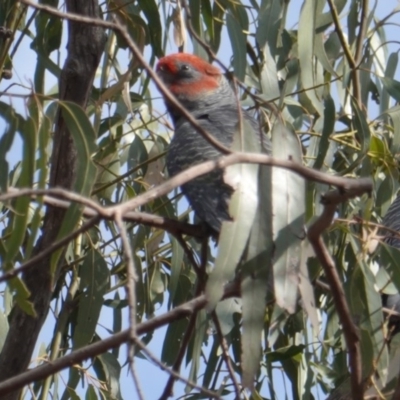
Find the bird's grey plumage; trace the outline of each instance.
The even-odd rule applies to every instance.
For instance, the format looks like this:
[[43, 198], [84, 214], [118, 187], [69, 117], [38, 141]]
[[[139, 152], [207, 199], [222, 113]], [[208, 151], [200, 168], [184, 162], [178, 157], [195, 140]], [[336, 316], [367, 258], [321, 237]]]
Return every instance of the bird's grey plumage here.
[[[182, 186], [182, 191], [200, 219], [204, 221], [216, 232], [220, 232], [222, 221], [230, 219], [228, 206], [233, 190], [229, 185], [224, 182], [223, 170], [215, 170], [210, 173], [194, 179]], [[203, 162], [220, 158], [222, 154], [211, 144], [183, 117], [175, 119], [175, 133], [170, 145], [167, 157], [167, 168], [171, 176], [183, 171], [189, 167]], [[212, 133], [217, 140], [226, 147], [231, 148], [233, 140], [232, 132], [236, 131], [239, 121], [238, 111], [229, 106], [218, 108], [226, 117], [223, 121], [217, 118], [216, 114], [204, 112], [195, 119], [203, 129]], [[247, 112], [243, 111], [242, 116], [249, 121], [253, 128], [251, 132], [244, 132], [244, 134], [257, 134], [259, 130], [255, 121]], [[263, 150], [269, 154], [271, 150], [269, 141], [263, 133]]]
[[[395, 231], [400, 232], [400, 197], [399, 195], [391, 205], [388, 210], [381, 224]], [[383, 302], [384, 306], [393, 310], [400, 313], [400, 294], [396, 294], [394, 295], [383, 295]], [[400, 249], [400, 238], [397, 236], [387, 231], [382, 232], [385, 236], [384, 242], [396, 248]], [[400, 319], [392, 315], [389, 320], [392, 330], [393, 328], [392, 334], [400, 332]]]
[[[382, 225], [383, 225], [393, 230], [400, 232], [400, 196], [398, 196], [393, 203], [392, 203], [383, 219]], [[400, 249], [400, 238], [397, 236], [386, 231], [385, 233], [385, 237], [384, 241], [388, 244], [392, 246]]]
[[[234, 135], [238, 128], [240, 115], [236, 96], [229, 83], [218, 68], [208, 63], [197, 56], [183, 53], [178, 53], [161, 58], [156, 69], [158, 74], [170, 91], [192, 115], [201, 127], [220, 142], [224, 146], [228, 148], [232, 146]], [[181, 110], [166, 99], [166, 105], [174, 124], [175, 130], [167, 156], [167, 167], [169, 174], [173, 176], [193, 166], [209, 160], [215, 160], [221, 157], [222, 153], [206, 140], [187, 120], [182, 114]], [[224, 181], [224, 170], [215, 170], [210, 173], [192, 180], [182, 186], [182, 190], [197, 215], [217, 234], [221, 229], [222, 221], [230, 219], [229, 210], [229, 200], [233, 193], [233, 188]], [[249, 113], [241, 110], [242, 118], [247, 120], [252, 128], [247, 132], [243, 132], [244, 135], [257, 135], [265, 152], [270, 154], [271, 148], [269, 140], [261, 133], [257, 123]]]

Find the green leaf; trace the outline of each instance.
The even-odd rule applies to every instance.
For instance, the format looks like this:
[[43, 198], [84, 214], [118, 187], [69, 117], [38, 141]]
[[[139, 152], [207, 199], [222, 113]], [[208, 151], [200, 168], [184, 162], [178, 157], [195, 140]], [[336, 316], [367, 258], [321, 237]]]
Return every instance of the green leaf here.
[[80, 286], [79, 306], [76, 325], [74, 331], [72, 340], [74, 350], [84, 346], [91, 342], [96, 329], [97, 324], [101, 309], [103, 305], [103, 298], [109, 286], [109, 271], [106, 263], [101, 254], [94, 250], [90, 250], [86, 256], [84, 261], [80, 269], [80, 275], [81, 279]]
[[[318, 15], [317, 19], [316, 28], [317, 32], [320, 32], [326, 30], [333, 22], [332, 14], [330, 10], [324, 13], [323, 14], [321, 9], [320, 11], [322, 12]], [[344, 8], [347, 2], [347, 0], [334, 0], [334, 3], [338, 14], [339, 16], [341, 12]]]
[[313, 280], [309, 277], [308, 262], [309, 258], [314, 256], [311, 245], [308, 241], [304, 240], [301, 244], [301, 256], [299, 274], [299, 281], [298, 285], [301, 298], [301, 306], [306, 312], [313, 328], [313, 333], [316, 337], [314, 338], [317, 340], [317, 336], [320, 332], [321, 324], [315, 300]]
[[85, 400], [98, 400], [98, 398], [96, 394], [96, 392], [93, 385], [91, 384], [89, 384], [85, 396]]
[[66, 388], [66, 393], [68, 393], [70, 399], [71, 397], [71, 400], [81, 400], [81, 398], [77, 395], [75, 390], [69, 387]]
[[[298, 48], [301, 71], [301, 79], [303, 88], [312, 88], [317, 84], [322, 82], [323, 78], [317, 67], [318, 63], [315, 59], [314, 54], [314, 42], [316, 18], [318, 10], [318, 0], [305, 0], [303, 6], [300, 16], [298, 35]], [[315, 89], [310, 89], [305, 92], [305, 96], [308, 98], [315, 110], [319, 115], [323, 115], [323, 108], [321, 100], [318, 96]]]
[[[96, 172], [96, 168], [91, 159], [97, 148], [95, 142], [96, 136], [92, 125], [83, 109], [74, 103], [66, 101], [61, 101], [58, 103], [69, 132], [73, 138], [77, 152], [76, 167], [77, 174], [74, 185], [73, 190], [83, 196], [90, 196], [95, 180]], [[69, 208], [66, 213], [59, 231], [57, 239], [61, 239], [74, 230], [81, 216], [81, 205], [76, 204], [72, 204]], [[54, 271], [59, 258], [64, 249], [60, 249], [52, 254], [51, 263], [52, 272]]]
[[396, 106], [386, 111], [386, 114], [388, 114], [392, 120], [393, 126], [394, 128], [392, 144], [390, 147], [391, 152], [395, 155], [398, 155], [400, 152], [400, 106]]
[[268, 45], [265, 45], [263, 50], [264, 60], [261, 71], [261, 86], [264, 99], [268, 101], [275, 98], [279, 98], [280, 92], [278, 82], [278, 78], [275, 61], [271, 55], [270, 50]]
[[[198, 374], [200, 369], [200, 360], [202, 353], [202, 346], [203, 342], [208, 326], [208, 319], [205, 310], [200, 310], [197, 315], [196, 322], [196, 326], [195, 330], [194, 341], [190, 354], [191, 368], [190, 367], [189, 378], [190, 380], [196, 382], [198, 378]], [[185, 389], [185, 393], [189, 393], [192, 389], [192, 386], [186, 385]], [[187, 354], [189, 357], [189, 350]]]
[[272, 56], [276, 56], [277, 43], [280, 25], [281, 16], [282, 10], [282, 2], [279, 0], [262, 0], [260, 8], [257, 19], [256, 39], [260, 48], [262, 49], [268, 44], [269, 49]]
[[[223, 18], [226, 10], [226, 6], [225, 3], [215, 2], [214, 0], [212, 10], [213, 14], [214, 36], [213, 40], [211, 41], [211, 45], [214, 51], [214, 52], [218, 52], [220, 46], [222, 29], [224, 25], [223, 22]], [[198, 0], [193, 0], [190, 2], [196, 1]]]
[[321, 169], [325, 161], [325, 158], [328, 152], [330, 142], [329, 140], [331, 135], [334, 131], [335, 121], [336, 123], [335, 112], [335, 104], [331, 96], [329, 94], [325, 99], [324, 106], [325, 104], [324, 113], [324, 117], [323, 121], [324, 123], [321, 137], [318, 141], [318, 150], [311, 155], [317, 155], [316, 159], [313, 166], [315, 170]]
[[[20, 247], [25, 239], [29, 218], [30, 196], [21, 196], [11, 203], [13, 212], [12, 225], [9, 229], [10, 235], [6, 242], [7, 252], [4, 260], [4, 264], [3, 268], [10, 269], [14, 267], [15, 262], [15, 258], [19, 253]], [[33, 178], [35, 170], [35, 156], [37, 136], [37, 131], [32, 120], [30, 119], [26, 121], [19, 115], [15, 113], [14, 115], [17, 120], [18, 130], [21, 136], [23, 144], [23, 151], [21, 169], [17, 184], [18, 188], [31, 188], [33, 184]]]
[[233, 53], [233, 66], [235, 75], [240, 81], [244, 81], [246, 69], [246, 35], [243, 31], [241, 26], [230, 10], [226, 16], [227, 29], [229, 35]]
[[9, 287], [14, 293], [13, 299], [23, 311], [27, 314], [31, 316], [36, 317], [36, 312], [32, 303], [29, 299], [31, 294], [26, 285], [24, 281], [20, 277], [15, 277], [8, 282]]
[[215, 310], [221, 327], [222, 334], [225, 336], [229, 334], [235, 325], [234, 314], [239, 314], [242, 312], [241, 307], [241, 299], [234, 298], [231, 298], [220, 301], [217, 305]]
[[0, 189], [2, 192], [6, 192], [8, 188], [8, 182], [9, 164], [6, 158], [7, 154], [10, 150], [14, 142], [15, 134], [17, 130], [19, 122], [23, 122], [22, 117], [18, 117], [14, 116], [14, 112], [12, 107], [7, 104], [0, 102], [0, 114], [6, 121], [8, 125], [0, 139], [0, 169], [2, 172], [0, 175]]
[[383, 324], [382, 303], [381, 297], [375, 288], [376, 283], [375, 278], [369, 266], [364, 260], [361, 244], [357, 241], [353, 235], [348, 235], [353, 248], [354, 254], [358, 255], [358, 265], [360, 267], [356, 269], [352, 278], [353, 287], [351, 291], [352, 295], [351, 299], [353, 315], [356, 315], [361, 321], [360, 326], [365, 329], [367, 333], [362, 336], [362, 348], [367, 349], [368, 348], [372, 350], [370, 357], [368, 359], [366, 350], [363, 353], [363, 376], [369, 374], [377, 365], [381, 376], [382, 381], [386, 383], [386, 378], [388, 362], [388, 353], [382, 328]]
[[167, 365], [172, 366], [181, 347], [182, 340], [188, 324], [187, 320], [183, 319], [180, 319], [169, 324], [165, 337], [162, 350], [161, 358], [162, 362]]
[[214, 42], [216, 38], [215, 37], [214, 23], [213, 19], [211, 3], [210, 0], [201, 0], [201, 14], [203, 18], [204, 23], [207, 29], [206, 33], [207, 33], [208, 38], [209, 42]]
[[[386, 78], [393, 79], [396, 71], [397, 70], [398, 60], [398, 52], [393, 52], [395, 53], [391, 53], [387, 61], [386, 69], [385, 70], [384, 75]], [[385, 83], [380, 98], [380, 110], [382, 113], [388, 110], [390, 102], [390, 94], [386, 88]], [[397, 94], [397, 89], [396, 92]]]
[[162, 46], [162, 27], [160, 18], [160, 14], [156, 2], [153, 0], [138, 0], [138, 3], [148, 22], [147, 24], [150, 34], [150, 39], [152, 46], [154, 52], [156, 56], [160, 57], [163, 55]]
[[[147, 162], [149, 157], [147, 150], [142, 140], [139, 135], [135, 135], [133, 140], [129, 147], [128, 160], [128, 169], [130, 170], [134, 168], [138, 167], [138, 165], [143, 165], [141, 173], [142, 177], [146, 175], [148, 164]], [[131, 176], [133, 180], [138, 174], [138, 170]]]
[[[315, 49], [315, 55], [316, 57], [327, 72], [329, 72], [332, 76], [336, 76], [336, 73], [333, 67], [330, 59], [329, 59], [325, 49], [325, 40], [326, 42], [325, 34], [321, 33], [322, 34], [316, 34], [314, 43]], [[332, 60], [333, 62], [336, 60]]]
[[[349, 168], [350, 170], [354, 166], [359, 164], [364, 158], [370, 148], [371, 133], [365, 114], [361, 110], [358, 105], [356, 101], [352, 101], [351, 103], [354, 117], [353, 121], [354, 125], [354, 128], [357, 132], [358, 137], [360, 142], [361, 150], [356, 160], [352, 164]], [[362, 171], [362, 176], [370, 176], [369, 171]]]
[[391, 96], [398, 102], [400, 101], [400, 82], [396, 80], [389, 77], [381, 77], [380, 79], [384, 87]]
[[259, 368], [261, 357], [261, 337], [264, 325], [267, 295], [271, 288], [271, 269], [273, 256], [272, 227], [271, 175], [273, 172], [271, 167], [260, 166], [258, 175], [259, 197], [254, 221], [244, 258], [244, 264], [241, 268], [242, 321], [242, 354], [241, 358], [242, 370], [242, 382], [245, 387], [252, 389], [255, 376]]
[[[51, 137], [52, 127], [54, 122], [55, 114], [50, 112], [52, 110], [48, 110], [44, 113], [43, 107], [39, 100], [35, 97], [34, 99], [31, 99], [30, 111], [31, 115], [36, 113], [35, 122], [38, 126], [38, 157], [36, 163], [39, 176], [37, 183], [36, 182], [37, 188], [45, 189], [48, 181], [49, 169], [48, 167], [50, 159], [49, 148], [49, 144]], [[25, 258], [28, 259], [31, 255], [38, 236], [39, 231], [42, 223], [43, 205], [43, 198], [39, 196], [36, 200], [37, 206], [35, 209], [34, 214], [30, 222], [30, 234], [27, 240], [25, 251]]]
[[382, 243], [380, 247], [380, 259], [381, 267], [385, 268], [389, 274], [398, 291], [400, 292], [400, 250], [384, 243]]
[[9, 328], [8, 320], [5, 314], [1, 311], [0, 312], [0, 352], [2, 349], [4, 344]]
[[267, 285], [266, 281], [259, 276], [255, 278], [248, 274], [241, 282], [242, 304], [243, 304], [242, 313], [243, 323], [242, 346], [242, 385], [252, 391], [253, 390], [255, 377], [260, 367], [261, 353], [261, 334], [263, 330], [265, 310], [265, 301]]
[[276, 362], [280, 362], [280, 361], [292, 358], [302, 354], [306, 348], [306, 346], [304, 345], [289, 345], [291, 346], [282, 347], [275, 351], [269, 352], [266, 353], [266, 356], [271, 363]]
[[206, 365], [206, 369], [204, 375], [202, 385], [205, 387], [209, 387], [212, 377], [214, 373], [218, 373], [217, 367], [217, 363], [219, 358], [217, 354], [218, 349], [220, 345], [220, 341], [218, 335], [214, 335], [214, 338], [212, 346], [210, 350]]
[[170, 294], [169, 305], [171, 305], [176, 293], [178, 286], [179, 278], [181, 273], [183, 261], [184, 252], [182, 247], [179, 243], [175, 238], [171, 237], [172, 247], [171, 269], [171, 273], [169, 281], [169, 290]]
[[74, 397], [75, 393], [75, 389], [78, 385], [80, 377], [79, 370], [73, 367], [69, 369], [69, 374], [68, 379], [67, 386], [61, 398], [61, 400], [67, 400], [70, 398], [74, 400], [76, 399]]
[[93, 366], [100, 381], [106, 382], [107, 390], [102, 389], [102, 391], [106, 392], [107, 398], [118, 400], [122, 400], [120, 388], [120, 377], [121, 367], [117, 359], [112, 353], [106, 352], [96, 357], [95, 361]]

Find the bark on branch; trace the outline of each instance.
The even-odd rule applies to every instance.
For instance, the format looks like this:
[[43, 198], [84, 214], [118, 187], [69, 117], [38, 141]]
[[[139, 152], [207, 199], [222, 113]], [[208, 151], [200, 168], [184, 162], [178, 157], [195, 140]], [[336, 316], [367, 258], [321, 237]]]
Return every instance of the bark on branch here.
[[[34, 305], [37, 316], [33, 318], [16, 306], [11, 313], [10, 328], [0, 358], [0, 381], [3, 381], [24, 371], [28, 366], [41, 328], [47, 316], [53, 288], [51, 283], [55, 280], [50, 271], [50, 254], [38, 262], [24, 274], [24, 280], [31, 294], [30, 300]], [[97, 67], [104, 48], [105, 40], [104, 29], [95, 26], [69, 21], [68, 26], [69, 37], [67, 49], [67, 58], [60, 77], [59, 87], [60, 99], [71, 101], [85, 108], [89, 97]], [[74, 181], [75, 173], [76, 150], [72, 138], [67, 129], [63, 116], [59, 114], [56, 122], [52, 155], [51, 160], [50, 185], [71, 189]], [[65, 209], [54, 207], [49, 207], [46, 213], [42, 230], [42, 234], [34, 251], [34, 255], [39, 253], [51, 245], [58, 233], [65, 214]], [[67, 0], [66, 5], [69, 12], [98, 19], [100, 10], [97, 0], [79, 1]], [[1, 397], [5, 400], [14, 400], [18, 398], [20, 392], [13, 392]]]
[[314, 251], [324, 270], [325, 275], [330, 287], [333, 300], [341, 322], [349, 357], [351, 388], [352, 399], [357, 400], [362, 400], [364, 391], [362, 376], [360, 338], [358, 329], [354, 322], [346, 299], [335, 263], [324, 243], [322, 236], [323, 232], [331, 225], [338, 204], [351, 198], [365, 193], [367, 187], [359, 187], [351, 190], [343, 191], [338, 190], [332, 191], [323, 197], [324, 211], [309, 229], [308, 234], [308, 239], [313, 247]]

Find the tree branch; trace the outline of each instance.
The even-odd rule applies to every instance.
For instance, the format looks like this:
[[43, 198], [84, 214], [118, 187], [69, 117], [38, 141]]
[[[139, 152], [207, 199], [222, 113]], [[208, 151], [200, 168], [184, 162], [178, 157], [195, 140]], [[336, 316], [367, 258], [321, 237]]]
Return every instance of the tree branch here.
[[[48, 313], [54, 283], [57, 279], [59, 264], [56, 271], [51, 272], [51, 254], [40, 260], [25, 271], [24, 282], [30, 293], [30, 300], [35, 308], [36, 316], [30, 316], [16, 305], [10, 315], [10, 326], [3, 349], [0, 355], [0, 381], [6, 380], [12, 376], [16, 375], [28, 367], [40, 331]], [[103, 29], [74, 22], [70, 22], [66, 61], [60, 75], [59, 88], [60, 99], [74, 102], [85, 109], [88, 100], [97, 67], [104, 49], [105, 37]], [[50, 180], [50, 186], [60, 186], [67, 189], [72, 189], [76, 175], [76, 161], [77, 155], [74, 141], [68, 130], [61, 111], [56, 118], [54, 137], [51, 159]], [[34, 248], [33, 255], [39, 254], [50, 246], [57, 237], [65, 215], [65, 209], [48, 207], [44, 219], [42, 230], [42, 234]], [[66, 0], [67, 10], [91, 17], [99, 18], [100, 9], [97, 0], [82, 1]], [[1, 398], [5, 400], [16, 400], [19, 396], [18, 391]]]
[[50, 14], [61, 18], [86, 24], [111, 29], [117, 32], [123, 37], [131, 51], [134, 55], [138, 63], [143, 66], [158, 88], [171, 105], [175, 107], [196, 130], [211, 144], [223, 154], [229, 154], [233, 151], [220, 143], [217, 139], [202, 128], [191, 114], [183, 105], [167, 88], [158, 76], [148, 64], [143, 56], [141, 51], [131, 38], [127, 29], [123, 24], [104, 21], [98, 18], [83, 17], [83, 16], [72, 13], [63, 13], [52, 7], [47, 6], [35, 3], [29, 0], [21, 0], [21, 2], [32, 7], [46, 12]]
[[[0, 396], [3, 396], [13, 391], [18, 390], [28, 384], [44, 379], [48, 376], [56, 373], [75, 364], [103, 353], [124, 343], [131, 339], [129, 329], [127, 329], [101, 341], [88, 345], [54, 361], [48, 364], [40, 366], [22, 373], [14, 377], [8, 379], [0, 383]], [[138, 324], [136, 328], [137, 335], [141, 335], [150, 332], [174, 321], [191, 315], [206, 306], [207, 300], [204, 294], [192, 300], [179, 306], [164, 314], [142, 323]], [[236, 297], [240, 295], [240, 285], [236, 281], [225, 285], [224, 298]]]
[[308, 229], [308, 239], [313, 247], [314, 251], [324, 270], [325, 275], [330, 287], [336, 309], [340, 319], [349, 355], [352, 400], [362, 400], [364, 390], [362, 377], [360, 339], [358, 330], [353, 321], [350, 311], [335, 264], [324, 243], [322, 237], [323, 232], [331, 225], [338, 204], [356, 196], [363, 194], [364, 190], [360, 188], [344, 191], [331, 191], [322, 198], [322, 202], [324, 205], [324, 211], [313, 225]]

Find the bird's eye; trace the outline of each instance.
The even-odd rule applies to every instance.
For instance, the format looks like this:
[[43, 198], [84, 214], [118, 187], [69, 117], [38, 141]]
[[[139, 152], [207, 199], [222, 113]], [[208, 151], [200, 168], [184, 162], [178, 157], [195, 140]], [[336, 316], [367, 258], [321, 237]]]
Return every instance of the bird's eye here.
[[185, 64], [183, 64], [182, 66], [181, 64], [180, 70], [183, 71], [189, 71], [190, 69], [189, 65]]

